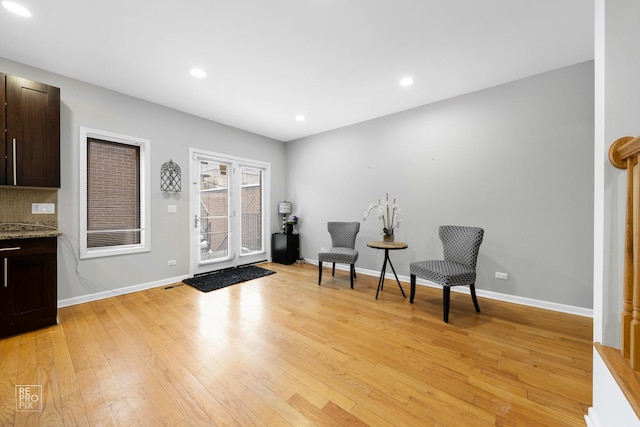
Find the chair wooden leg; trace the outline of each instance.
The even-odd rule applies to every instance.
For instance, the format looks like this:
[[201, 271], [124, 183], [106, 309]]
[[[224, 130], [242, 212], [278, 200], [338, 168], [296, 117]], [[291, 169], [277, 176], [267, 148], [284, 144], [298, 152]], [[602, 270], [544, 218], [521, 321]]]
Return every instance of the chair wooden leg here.
[[332, 266], [332, 276], [335, 276], [335, 261]]
[[444, 286], [443, 291], [443, 319], [445, 323], [448, 323], [448, 319], [450, 300], [450, 287], [448, 286]]
[[321, 261], [318, 263], [319, 267], [319, 275], [318, 284], [320, 287], [322, 275], [322, 265], [323, 263]]
[[480, 308], [477, 300], [475, 288], [475, 284], [471, 284], [470, 286], [470, 290], [473, 301], [475, 308], [476, 312], [480, 312]]
[[416, 287], [416, 275], [412, 274], [411, 276], [410, 274], [410, 284], [411, 288], [410, 293], [410, 303], [413, 304], [415, 295]]
[[350, 281], [351, 289], [353, 289], [353, 284], [355, 275], [355, 271], [354, 264], [351, 264], [350, 267]]

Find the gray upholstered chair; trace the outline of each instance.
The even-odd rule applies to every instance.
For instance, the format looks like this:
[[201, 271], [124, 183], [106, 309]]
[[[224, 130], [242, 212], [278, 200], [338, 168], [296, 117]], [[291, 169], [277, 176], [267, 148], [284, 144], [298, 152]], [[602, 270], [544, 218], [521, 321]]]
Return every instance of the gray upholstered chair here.
[[480, 312], [475, 290], [476, 264], [480, 245], [483, 239], [484, 229], [475, 227], [455, 226], [440, 226], [439, 231], [439, 236], [442, 242], [444, 251], [444, 260], [433, 260], [410, 263], [410, 281], [411, 285], [410, 304], [414, 301], [416, 285], [416, 276], [443, 286], [443, 319], [447, 324], [450, 301], [450, 290], [452, 286], [465, 285], [469, 286], [476, 312]]
[[335, 264], [338, 263], [350, 264], [350, 274], [351, 288], [353, 288], [353, 280], [356, 276], [355, 268], [355, 264], [358, 258], [358, 252], [355, 248], [355, 240], [360, 228], [360, 222], [328, 222], [327, 228], [332, 240], [332, 246], [329, 250], [318, 253], [319, 274], [318, 285], [321, 285], [323, 262], [330, 262], [333, 264], [332, 269], [332, 276], [335, 276]]

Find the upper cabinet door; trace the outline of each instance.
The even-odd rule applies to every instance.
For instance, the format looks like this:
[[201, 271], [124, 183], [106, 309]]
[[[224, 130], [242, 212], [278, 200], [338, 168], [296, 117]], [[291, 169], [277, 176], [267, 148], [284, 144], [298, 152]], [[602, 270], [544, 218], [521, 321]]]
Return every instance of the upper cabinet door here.
[[6, 115], [5, 104], [6, 100], [5, 93], [5, 81], [6, 75], [0, 72], [0, 132], [3, 132], [0, 136], [0, 185], [7, 185], [7, 155], [5, 139], [6, 135], [5, 133], [6, 127]]
[[60, 187], [60, 89], [50, 86], [18, 77], [7, 75], [6, 80], [6, 153], [6, 185], [30, 186], [39, 187]]

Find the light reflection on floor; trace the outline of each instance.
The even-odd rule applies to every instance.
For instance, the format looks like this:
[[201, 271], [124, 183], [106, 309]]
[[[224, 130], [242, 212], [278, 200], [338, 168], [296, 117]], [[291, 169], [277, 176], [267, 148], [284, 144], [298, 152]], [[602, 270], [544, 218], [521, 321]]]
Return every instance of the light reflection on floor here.
[[[261, 324], [263, 316], [263, 300], [260, 279], [242, 283], [207, 293], [202, 293], [199, 303], [200, 316], [199, 325], [199, 333], [205, 340], [217, 342], [221, 346], [229, 345], [229, 339], [238, 337], [246, 333], [254, 333]], [[232, 291], [241, 293], [240, 299], [236, 296], [231, 298]], [[247, 293], [242, 291], [247, 286]]]

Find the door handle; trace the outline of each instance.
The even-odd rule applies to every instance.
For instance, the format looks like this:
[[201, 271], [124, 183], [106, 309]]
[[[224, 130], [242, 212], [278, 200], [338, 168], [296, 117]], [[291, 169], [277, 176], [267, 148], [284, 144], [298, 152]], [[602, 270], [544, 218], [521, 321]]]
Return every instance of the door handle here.
[[17, 169], [16, 171], [17, 163], [17, 155], [16, 151], [17, 147], [16, 138], [12, 138], [12, 150], [13, 156], [12, 160], [13, 168], [13, 185], [17, 185]]
[[194, 228], [198, 228], [199, 216], [197, 215], [195, 215], [194, 226]]
[[7, 251], [12, 251], [19, 250], [22, 248], [18, 247], [8, 247], [4, 248], [0, 248], [0, 252]]
[[8, 259], [6, 258], [4, 258], [4, 287], [7, 288], [8, 286]]

